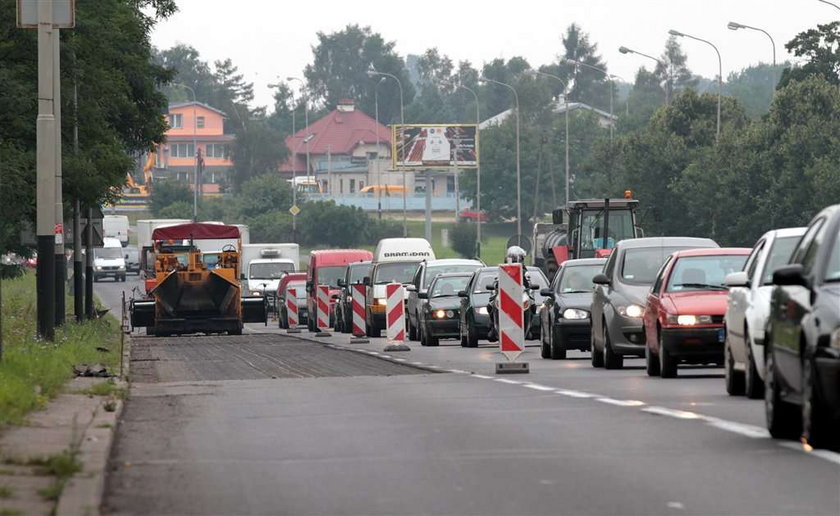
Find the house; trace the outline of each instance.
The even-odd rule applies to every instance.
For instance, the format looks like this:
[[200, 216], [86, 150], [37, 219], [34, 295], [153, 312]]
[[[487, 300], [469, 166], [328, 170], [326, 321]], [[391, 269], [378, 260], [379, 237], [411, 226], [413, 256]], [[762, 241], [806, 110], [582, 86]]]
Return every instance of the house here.
[[195, 184], [195, 171], [197, 166], [202, 194], [219, 194], [223, 185], [230, 183], [229, 178], [233, 165], [231, 158], [231, 148], [235, 139], [233, 134], [225, 134], [224, 127], [225, 113], [209, 105], [199, 102], [169, 104], [168, 120], [169, 128], [166, 133], [166, 142], [157, 148], [152, 171], [153, 180], [172, 178], [189, 185], [192, 190]]

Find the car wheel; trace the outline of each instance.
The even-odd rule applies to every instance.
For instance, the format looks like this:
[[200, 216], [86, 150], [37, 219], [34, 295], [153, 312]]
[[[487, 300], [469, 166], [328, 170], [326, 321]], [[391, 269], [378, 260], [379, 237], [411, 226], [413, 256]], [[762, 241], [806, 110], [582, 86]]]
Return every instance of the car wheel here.
[[748, 398], [753, 399], [760, 399], [763, 395], [764, 385], [758, 374], [756, 363], [749, 336], [748, 329], [745, 329], [745, 341], [747, 360], [744, 376], [745, 384], [745, 393]]
[[467, 347], [474, 348], [478, 347], [478, 337], [475, 328], [474, 324], [467, 324]]
[[734, 370], [734, 359], [729, 342], [726, 338], [724, 346], [724, 366], [725, 384], [727, 393], [732, 396], [741, 395], [744, 393], [744, 381], [743, 372]]
[[766, 349], [765, 364], [765, 411], [767, 428], [773, 438], [782, 439], [796, 439], [800, 433], [801, 423], [801, 416], [793, 405], [781, 399], [780, 388], [775, 370], [775, 361], [772, 350], [769, 345], [765, 344]]
[[407, 316], [408, 336], [409, 341], [417, 341], [419, 337], [418, 336], [418, 329], [413, 326], [411, 322], [411, 318]]
[[552, 358], [551, 355], [551, 339], [547, 332], [541, 332], [540, 338], [541, 348], [541, 358], [548, 359]]
[[659, 341], [660, 345], [659, 351], [660, 375], [663, 378], [677, 378], [677, 361], [670, 353], [665, 345], [664, 339], [661, 336]]
[[[645, 352], [646, 372], [649, 377], [656, 377], [660, 376], [660, 367], [659, 358], [653, 351], [651, 347], [647, 344]], [[661, 336], [659, 339], [661, 350]]]
[[803, 365], [803, 398], [801, 419], [802, 423], [802, 439], [815, 447], [833, 446], [838, 441], [837, 432], [832, 427], [832, 422], [827, 416], [827, 409], [820, 400], [816, 386], [816, 378], [813, 358], [805, 358]]
[[593, 333], [590, 339], [591, 363], [593, 367], [598, 368], [603, 367], [603, 360], [604, 362], [603, 352], [598, 351], [595, 344], [595, 338]]
[[555, 360], [559, 360], [566, 359], [567, 353], [566, 349], [565, 344], [560, 336], [556, 332], [553, 328], [548, 331], [550, 334], [550, 346], [551, 358]]
[[609, 332], [605, 323], [604, 330], [604, 348], [603, 357], [604, 367], [607, 369], [619, 369], [623, 367], [623, 356], [620, 355], [614, 352], [610, 343]]
[[426, 339], [426, 345], [430, 347], [435, 347], [439, 346], [439, 338], [432, 335], [428, 335]]

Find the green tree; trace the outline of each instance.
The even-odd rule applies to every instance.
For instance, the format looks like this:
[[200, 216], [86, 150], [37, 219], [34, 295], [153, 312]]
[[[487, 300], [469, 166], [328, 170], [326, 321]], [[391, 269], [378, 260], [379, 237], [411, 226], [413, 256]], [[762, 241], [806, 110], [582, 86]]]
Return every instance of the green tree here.
[[783, 74], [778, 86], [780, 88], [787, 86], [790, 82], [801, 80], [815, 74], [821, 76], [826, 80], [835, 85], [840, 84], [840, 78], [838, 74], [840, 70], [840, 20], [826, 24], [818, 25], [816, 29], [810, 29], [799, 34], [792, 40], [785, 45], [786, 50], [799, 58], [806, 58], [806, 62], [800, 66], [788, 68]]
[[746, 68], [738, 72], [731, 73], [724, 84], [723, 89], [724, 94], [736, 98], [743, 106], [749, 116], [754, 117], [765, 115], [769, 110], [778, 83], [785, 69], [789, 67], [788, 62], [774, 66], [767, 64], [762, 64]]
[[243, 184], [239, 192], [233, 200], [232, 214], [245, 221], [263, 214], [277, 211], [285, 212], [291, 207], [292, 193], [290, 184], [277, 173], [258, 175]]
[[279, 165], [286, 156], [288, 151], [285, 145], [283, 135], [275, 129], [264, 119], [254, 119], [247, 121], [244, 129], [237, 134], [237, 138], [232, 150], [232, 158], [234, 165], [233, 184], [234, 190], [238, 191], [246, 181], [264, 174], [271, 175], [276, 175]]
[[186, 185], [173, 181], [163, 181], [155, 184], [150, 199], [150, 210], [155, 217], [166, 218], [186, 218], [184, 217], [163, 217], [162, 212], [172, 205], [178, 203], [186, 203], [190, 205], [189, 215], [191, 219], [192, 213], [193, 193]]
[[681, 91], [691, 88], [697, 89], [698, 81], [693, 75], [687, 65], [687, 55], [683, 52], [681, 47], [675, 36], [670, 36], [666, 43], [665, 49], [654, 72], [659, 79], [661, 84], [663, 84], [669, 98], [673, 98]]
[[564, 50], [561, 58], [577, 61], [590, 66], [577, 66], [563, 62], [559, 64], [560, 75], [571, 79], [572, 86], [569, 95], [571, 100], [588, 104], [592, 106], [607, 110], [610, 105], [610, 89], [614, 88], [612, 82], [608, 81], [604, 73], [589, 67], [606, 70], [607, 66], [597, 51], [597, 44], [590, 42], [588, 34], [576, 23], [571, 23], [562, 39]]

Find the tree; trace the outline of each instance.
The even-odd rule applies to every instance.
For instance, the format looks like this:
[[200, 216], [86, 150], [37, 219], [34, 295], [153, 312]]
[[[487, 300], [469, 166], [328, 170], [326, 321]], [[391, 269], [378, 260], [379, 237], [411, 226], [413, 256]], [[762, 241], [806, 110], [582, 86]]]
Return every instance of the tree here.
[[628, 95], [627, 102], [631, 108], [629, 114], [621, 115], [618, 121], [618, 131], [624, 133], [638, 130], [644, 127], [658, 108], [665, 104], [665, 92], [660, 83], [659, 77], [643, 67], [638, 70], [635, 82]]
[[670, 36], [666, 43], [665, 49], [663, 53], [660, 57], [660, 62], [655, 69], [655, 73], [666, 90], [668, 98], [674, 98], [678, 92], [691, 88], [696, 88], [698, 82], [687, 66], [687, 58], [675, 36]]
[[[313, 100], [322, 103], [329, 110], [334, 109], [340, 99], [347, 98], [355, 99], [358, 107], [368, 113], [372, 113], [374, 106], [374, 89], [379, 78], [370, 78], [366, 73], [371, 69], [395, 75], [401, 81], [405, 106], [412, 102], [415, 92], [402, 58], [395, 53], [395, 42], [386, 42], [380, 34], [372, 32], [370, 28], [349, 24], [344, 30], [328, 34], [321, 32], [317, 34], [318, 42], [313, 49], [314, 62], [306, 66], [304, 74]], [[389, 124], [400, 120], [400, 98], [397, 84], [393, 80], [389, 80], [380, 87], [379, 101], [380, 119]]]
[[247, 219], [275, 211], [286, 212], [291, 206], [292, 196], [291, 185], [276, 173], [256, 176], [243, 184], [238, 195], [233, 200], [233, 209], [236, 214], [243, 219]]
[[234, 191], [238, 191], [246, 181], [264, 174], [276, 175], [279, 165], [286, 156], [288, 151], [285, 145], [283, 135], [272, 127], [267, 121], [261, 119], [247, 120], [245, 127], [238, 134], [232, 150], [232, 158], [234, 166], [233, 183]]
[[564, 50], [562, 58], [577, 61], [589, 66], [578, 66], [560, 61], [559, 65], [560, 75], [573, 80], [569, 97], [576, 102], [582, 102], [606, 110], [610, 105], [610, 90], [615, 87], [608, 79], [603, 72], [593, 69], [592, 67], [606, 71], [607, 66], [597, 51], [597, 44], [590, 42], [588, 34], [583, 31], [579, 25], [572, 23], [567, 29], [562, 39]]
[[792, 82], [804, 79], [814, 74], [822, 76], [826, 80], [835, 85], [840, 84], [840, 78], [838, 74], [840, 70], [840, 20], [826, 24], [818, 25], [816, 29], [810, 29], [799, 34], [792, 40], [785, 45], [786, 49], [797, 57], [806, 58], [808, 62], [798, 67], [785, 70], [777, 88], [783, 88]]
[[192, 215], [193, 192], [185, 185], [174, 181], [164, 181], [156, 183], [152, 192], [150, 200], [150, 210], [155, 217], [166, 218], [185, 218], [183, 217], [163, 217], [162, 212], [170, 206], [176, 203], [186, 203], [190, 205], [190, 219]]
[[724, 95], [735, 97], [744, 107], [748, 115], [753, 117], [762, 116], [768, 112], [778, 84], [785, 69], [789, 67], [788, 62], [774, 66], [767, 64], [762, 64], [746, 68], [738, 72], [734, 72], [730, 74], [723, 86]]

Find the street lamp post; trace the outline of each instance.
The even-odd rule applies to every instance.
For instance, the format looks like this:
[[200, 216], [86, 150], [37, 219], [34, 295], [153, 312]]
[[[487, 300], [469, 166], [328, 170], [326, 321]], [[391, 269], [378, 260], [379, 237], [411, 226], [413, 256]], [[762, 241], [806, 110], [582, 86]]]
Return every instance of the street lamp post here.
[[[404, 112], [404, 100], [402, 84], [398, 77], [392, 74], [384, 72], [380, 72], [375, 70], [368, 70], [367, 73], [368, 77], [382, 76], [391, 78], [397, 82], [400, 98], [400, 119], [401, 125], [405, 125]], [[405, 168], [402, 168], [403, 184], [403, 236], [408, 237], [407, 226], [407, 185]]]
[[613, 76], [607, 72], [607, 70], [576, 60], [564, 58], [563, 61], [573, 64], [577, 66], [581, 66], [603, 73], [605, 77], [610, 83], [610, 115], [611, 119], [610, 128], [610, 140], [612, 141], [614, 133], [614, 85]]
[[378, 207], [377, 212], [379, 221], [382, 219], [382, 186], [379, 156], [380, 146], [379, 129], [378, 131], [379, 123], [378, 96], [378, 87], [388, 79], [386, 77], [382, 77], [376, 84], [375, 89], [375, 123], [376, 145], [376, 177], [377, 185], [376, 189], [377, 193]]
[[718, 87], [717, 115], [716, 136], [716, 142], [719, 141], [721, 124], [721, 110], [722, 88], [722, 62], [720, 53], [717, 47], [712, 43], [710, 41], [693, 36], [672, 29], [669, 30], [669, 34], [676, 37], [684, 37], [702, 42], [711, 46], [715, 51], [717, 55], [719, 64]]
[[840, 10], [840, 6], [832, 2], [825, 0], [816, 0], [820, 2], [836, 8], [836, 9]]
[[[657, 58], [652, 56], [629, 48], [624, 46], [619, 47], [619, 52], [623, 54], [636, 54], [645, 57], [654, 61], [661, 67], [666, 74], [666, 81], [669, 79], [667, 75], [667, 68], [665, 63], [661, 60]], [[666, 82], [665, 91], [665, 104], [669, 106], [669, 86], [667, 82]]]
[[511, 85], [481, 76], [478, 81], [496, 84], [504, 87], [510, 90], [513, 94], [515, 102], [516, 122], [516, 176], [517, 232], [517, 237], [521, 239], [521, 178], [520, 155], [520, 109], [519, 98], [515, 88]]
[[305, 84], [302, 79], [295, 77], [287, 77], [287, 81], [297, 81], [301, 83], [301, 90], [303, 93], [302, 97], [304, 102], [305, 125], [307, 132], [307, 136], [304, 140], [306, 145], [306, 177], [308, 177], [311, 171], [310, 166], [309, 134], [308, 107], [308, 96], [305, 92]]
[[547, 77], [558, 81], [563, 87], [563, 92], [565, 108], [565, 194], [566, 205], [568, 205], [570, 198], [570, 147], [569, 138], [570, 134], [569, 125], [569, 110], [567, 90], [567, 83], [557, 76], [552, 74], [535, 70], [529, 70], [525, 72], [532, 75]]
[[475, 104], [476, 132], [476, 210], [477, 214], [476, 239], [476, 257], [480, 258], [481, 254], [481, 180], [480, 160], [478, 156], [478, 150], [481, 118], [480, 120], [480, 112], [479, 99], [477, 93], [472, 89], [462, 84], [458, 84], [446, 83], [457, 88], [470, 92], [474, 98]]
[[764, 33], [770, 40], [772, 48], [772, 63], [775, 68], [776, 62], [776, 49], [774, 40], [770, 34], [766, 31], [760, 28], [750, 26], [731, 21], [726, 26], [731, 30], [735, 31], [741, 29], [745, 29], [752, 30]]

